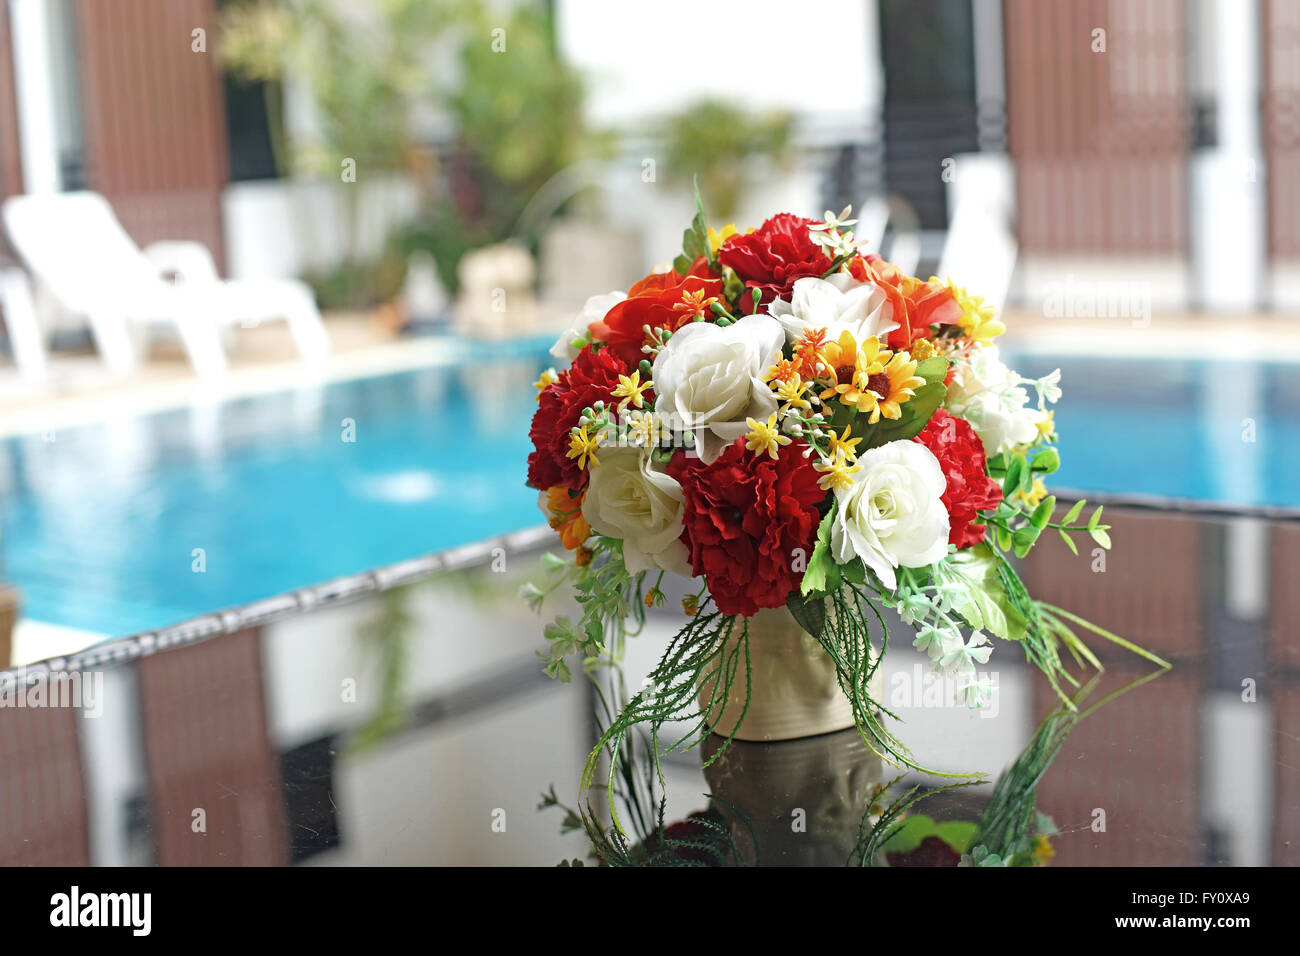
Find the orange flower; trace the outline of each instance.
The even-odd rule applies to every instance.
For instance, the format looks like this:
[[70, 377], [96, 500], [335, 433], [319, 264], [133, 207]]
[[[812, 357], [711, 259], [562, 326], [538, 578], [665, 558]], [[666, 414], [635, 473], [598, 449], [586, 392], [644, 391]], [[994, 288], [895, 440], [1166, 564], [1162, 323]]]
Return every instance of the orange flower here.
[[958, 324], [964, 313], [948, 287], [936, 279], [925, 281], [905, 273], [896, 266], [873, 254], [852, 259], [849, 264], [849, 273], [860, 281], [872, 281], [885, 293], [892, 307], [891, 319], [900, 326], [888, 336], [888, 346], [894, 350], [907, 349], [915, 338], [930, 338], [932, 325]]
[[798, 361], [779, 357], [774, 365], [768, 367], [764, 377], [765, 382], [789, 382], [800, 375], [801, 366]]
[[811, 379], [822, 376], [830, 366], [825, 354], [828, 345], [827, 330], [823, 329], [811, 329], [803, 333], [795, 344], [795, 355], [798, 371], [805, 377]]
[[545, 509], [550, 527], [559, 533], [563, 546], [570, 550], [578, 549], [591, 534], [591, 528], [582, 514], [581, 507], [585, 492], [580, 493], [575, 497], [565, 486], [555, 486], [545, 491], [546, 503]]

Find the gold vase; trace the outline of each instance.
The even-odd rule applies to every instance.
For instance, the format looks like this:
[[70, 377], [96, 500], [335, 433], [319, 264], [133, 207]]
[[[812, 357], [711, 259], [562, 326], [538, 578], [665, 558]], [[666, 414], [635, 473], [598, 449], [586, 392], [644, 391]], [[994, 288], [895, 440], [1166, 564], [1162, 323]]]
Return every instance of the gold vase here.
[[[701, 674], [698, 699], [707, 724], [714, 732], [724, 736], [731, 735], [742, 712], [745, 718], [733, 736], [742, 741], [775, 741], [817, 736], [854, 726], [855, 720], [850, 702], [838, 683], [834, 663], [819, 643], [800, 627], [786, 608], [761, 610], [749, 619], [750, 688], [748, 710], [745, 710], [746, 676], [743, 652], [727, 695], [713, 701], [719, 663]], [[870, 681], [869, 694], [879, 702], [883, 689], [883, 673], [878, 669]], [[730, 640], [739, 640], [738, 631]]]

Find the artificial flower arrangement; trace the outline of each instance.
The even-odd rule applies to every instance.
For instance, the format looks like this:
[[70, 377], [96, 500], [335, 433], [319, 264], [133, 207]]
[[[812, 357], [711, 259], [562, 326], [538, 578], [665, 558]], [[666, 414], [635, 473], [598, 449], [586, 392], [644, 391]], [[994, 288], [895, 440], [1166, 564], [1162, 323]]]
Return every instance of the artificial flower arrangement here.
[[1123, 639], [1029, 595], [1008, 556], [1023, 557], [1045, 530], [1054, 529], [1077, 555], [1073, 534], [1088, 534], [1103, 549], [1111, 545], [1098, 507], [1085, 522], [1080, 500], [1058, 521], [1043, 480], [1060, 466], [1051, 406], [1060, 398], [1059, 372], [1026, 381], [1001, 362], [995, 340], [1005, 329], [991, 307], [951, 282], [909, 276], [854, 240], [848, 209], [819, 221], [782, 213], [749, 230], [708, 228], [701, 203], [676, 260], [623, 291], [594, 297], [551, 353], [569, 366], [539, 379], [527, 481], [571, 557], [547, 559], [549, 583], [525, 587], [535, 605], [566, 581], [574, 586], [582, 619], [559, 618], [547, 628], [546, 672], [567, 681], [569, 656], [580, 653], [589, 672], [611, 657], [652, 606], [665, 604], [664, 574], [699, 579], [699, 590], [682, 601], [687, 620], [643, 688], [609, 722], [583, 777], [590, 787], [602, 752], [612, 753], [632, 728], [648, 729], [657, 750], [659, 729], [668, 721], [687, 720], [689, 738], [702, 739], [711, 709], [696, 698], [704, 673], [718, 674], [714, 696], [751, 688], [750, 617], [765, 609], [784, 608], [827, 653], [864, 739], [888, 761], [919, 769], [909, 751], [881, 722], [889, 714], [868, 684], [891, 638], [880, 608], [892, 608], [915, 631], [914, 642], [971, 707], [983, 706], [991, 689], [977, 677], [998, 639], [1016, 643], [1067, 701], [1061, 650], [1101, 667], [1074, 629], [1081, 626], [1158, 661]]

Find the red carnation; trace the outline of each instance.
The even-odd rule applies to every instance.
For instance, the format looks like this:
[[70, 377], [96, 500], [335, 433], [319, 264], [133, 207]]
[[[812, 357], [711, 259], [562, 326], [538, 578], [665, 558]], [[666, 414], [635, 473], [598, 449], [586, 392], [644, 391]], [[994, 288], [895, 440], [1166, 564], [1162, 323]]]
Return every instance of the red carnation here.
[[[718, 255], [719, 263], [732, 268], [748, 287], [762, 290], [761, 305], [789, 295], [798, 279], [808, 277], [820, 277], [831, 268], [832, 263], [821, 247], [812, 241], [808, 227], [817, 221], [783, 212], [767, 220], [755, 232], [733, 235], [721, 248]], [[754, 311], [753, 299], [747, 294], [742, 297], [741, 307], [746, 312]]]
[[801, 454], [803, 445], [795, 444], [783, 448], [777, 460], [747, 452], [744, 439], [737, 439], [711, 465], [680, 453], [668, 464], [667, 473], [681, 484], [686, 505], [682, 538], [688, 549], [694, 574], [704, 576], [717, 607], [724, 613], [751, 616], [760, 609], [783, 607], [790, 592], [799, 585], [801, 573], [792, 569], [796, 548], [811, 555], [820, 518], [815, 505], [825, 497], [812, 462]]
[[704, 259], [698, 259], [685, 277], [675, 271], [647, 276], [630, 287], [628, 298], [614, 306], [601, 320], [591, 323], [590, 332], [595, 340], [608, 343], [611, 350], [631, 367], [635, 367], [645, 355], [640, 350], [645, 343], [644, 326], [676, 331], [681, 325], [694, 320], [696, 313], [712, 317], [707, 304], [710, 299], [721, 299], [723, 292], [722, 280], [711, 275]]
[[983, 444], [969, 422], [939, 408], [926, 426], [914, 439], [927, 447], [937, 458], [946, 479], [946, 489], [941, 499], [949, 514], [950, 526], [949, 542], [960, 548], [973, 546], [984, 540], [985, 526], [973, 523], [978, 511], [996, 507], [1003, 497], [1000, 485], [988, 476]]
[[530, 435], [536, 449], [528, 457], [528, 485], [544, 491], [560, 484], [577, 491], [585, 484], [585, 473], [578, 465], [577, 460], [566, 457], [571, 429], [576, 426], [584, 408], [593, 406], [597, 400], [610, 401], [610, 393], [618, 383], [618, 376], [628, 374], [628, 365], [607, 349], [597, 352], [586, 346], [578, 355], [570, 368], [559, 374], [558, 380], [547, 387], [539, 397], [539, 406], [532, 420]]

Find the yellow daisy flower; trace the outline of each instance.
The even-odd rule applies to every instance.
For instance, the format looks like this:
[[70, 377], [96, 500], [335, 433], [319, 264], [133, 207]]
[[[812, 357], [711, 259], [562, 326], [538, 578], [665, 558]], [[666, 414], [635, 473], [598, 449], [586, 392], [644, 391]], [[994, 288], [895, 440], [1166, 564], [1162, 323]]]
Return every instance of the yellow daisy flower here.
[[[868, 388], [877, 395], [878, 403], [869, 421], [874, 424], [882, 414], [886, 418], [896, 420], [901, 417], [901, 404], [914, 395], [916, 388], [925, 384], [925, 379], [915, 375], [917, 364], [905, 350], [892, 355], [881, 372], [871, 376], [868, 381]], [[882, 356], [882, 360], [890, 355], [887, 351]]]
[[854, 407], [861, 413], [870, 413], [872, 423], [879, 419], [878, 395], [872, 388], [873, 376], [879, 376], [885, 368], [882, 362], [889, 359], [891, 352], [880, 350], [878, 341], [873, 335], [858, 343], [851, 332], [844, 330], [837, 341], [826, 344], [822, 353], [828, 376], [835, 381], [820, 394], [822, 400], [837, 396], [842, 404]]
[[644, 391], [652, 386], [651, 382], [640, 383], [640, 370], [634, 370], [631, 375], [618, 375], [618, 384], [612, 391], [612, 397], [623, 399], [618, 406], [620, 411], [626, 410], [629, 404], [639, 409], [644, 403]]
[[965, 288], [958, 286], [950, 278], [946, 286], [963, 312], [959, 322], [964, 334], [970, 341], [987, 344], [1006, 331], [1005, 325], [996, 319], [996, 309], [985, 302], [983, 296], [968, 293]]
[[589, 435], [588, 426], [575, 427], [571, 430], [570, 439], [570, 446], [566, 453], [566, 457], [573, 459], [578, 459], [579, 468], [588, 468], [588, 461], [591, 466], [597, 466], [599, 462], [595, 453], [605, 439], [605, 433], [602, 429], [594, 435]]
[[774, 411], [765, 424], [752, 418], [747, 418], [746, 423], [751, 430], [746, 434], [746, 448], [760, 456], [766, 452], [773, 460], [778, 459], [778, 448], [791, 443], [791, 438], [779, 433], [776, 420], [777, 416]]

